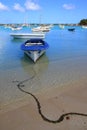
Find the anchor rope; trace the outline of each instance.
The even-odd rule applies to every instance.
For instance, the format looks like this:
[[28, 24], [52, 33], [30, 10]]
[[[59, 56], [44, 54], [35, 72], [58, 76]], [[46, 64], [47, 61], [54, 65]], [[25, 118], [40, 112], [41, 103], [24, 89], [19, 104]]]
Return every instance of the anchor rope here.
[[[23, 88], [26, 86], [23, 84], [31, 79], [32, 79], [36, 76], [33, 76], [28, 79], [21, 81], [16, 81], [18, 80], [14, 81], [13, 82], [13, 83], [16, 82], [18, 83], [17, 86], [20, 91], [24, 93], [32, 96], [35, 101], [37, 105], [38, 112], [44, 121], [46, 121], [50, 123], [59, 123], [63, 121], [64, 119], [64, 117], [66, 117], [70, 115], [72, 115], [85, 116], [86, 118], [87, 114], [75, 112], [71, 112], [60, 115], [60, 117], [58, 119], [54, 120], [52, 120], [47, 117], [43, 114], [41, 109], [41, 105], [38, 99], [35, 95], [30, 92], [24, 90]], [[68, 119], [68, 118], [67, 117], [67, 119]]]

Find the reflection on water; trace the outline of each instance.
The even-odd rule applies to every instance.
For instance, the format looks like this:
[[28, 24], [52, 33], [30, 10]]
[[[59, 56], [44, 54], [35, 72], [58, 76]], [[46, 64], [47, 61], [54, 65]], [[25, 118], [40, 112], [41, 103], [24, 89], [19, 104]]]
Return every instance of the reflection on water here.
[[13, 38], [10, 40], [14, 43], [23, 43], [27, 40], [29, 39], [25, 39], [21, 38], [23, 39], [19, 38]]
[[39, 58], [35, 64], [24, 52], [23, 58], [22, 56], [21, 60], [21, 64], [23, 68], [27, 73], [32, 74], [32, 70], [33, 72], [34, 70], [35, 74], [43, 73], [47, 68], [49, 63], [48, 56], [47, 58], [46, 54], [45, 54], [40, 57], [40, 60]]
[[14, 43], [18, 43], [25, 42], [27, 40], [25, 39], [17, 39], [13, 38], [10, 40]]

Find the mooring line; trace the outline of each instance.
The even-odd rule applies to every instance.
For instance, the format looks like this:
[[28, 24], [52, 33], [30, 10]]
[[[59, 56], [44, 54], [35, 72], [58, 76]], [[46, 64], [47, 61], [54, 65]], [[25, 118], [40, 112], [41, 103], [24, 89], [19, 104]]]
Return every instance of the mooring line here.
[[21, 81], [16, 81], [18, 80], [14, 81], [13, 80], [13, 84], [14, 82], [18, 83], [17, 86], [20, 91], [26, 94], [27, 94], [31, 95], [36, 102], [37, 106], [38, 112], [44, 121], [46, 121], [50, 123], [55, 123], [53, 124], [58, 123], [59, 123], [63, 121], [66, 116], [66, 119], [71, 119], [67, 116], [72, 115], [85, 116], [86, 118], [87, 114], [80, 113], [76, 112], [71, 112], [63, 114], [56, 120], [52, 120], [48, 118], [43, 114], [41, 109], [41, 105], [37, 97], [33, 94], [29, 92], [24, 90], [23, 88], [26, 86], [23, 84], [31, 79], [32, 79], [36, 76], [32, 76], [31, 78]]

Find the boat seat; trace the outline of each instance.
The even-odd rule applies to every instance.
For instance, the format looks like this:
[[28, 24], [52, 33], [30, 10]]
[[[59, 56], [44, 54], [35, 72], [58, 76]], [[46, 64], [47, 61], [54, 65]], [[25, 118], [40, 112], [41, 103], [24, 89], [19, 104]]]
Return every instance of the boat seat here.
[[35, 43], [34, 41], [34, 43], [30, 42], [28, 42], [24, 45], [27, 46], [38, 45], [43, 45], [43, 43], [39, 42]]

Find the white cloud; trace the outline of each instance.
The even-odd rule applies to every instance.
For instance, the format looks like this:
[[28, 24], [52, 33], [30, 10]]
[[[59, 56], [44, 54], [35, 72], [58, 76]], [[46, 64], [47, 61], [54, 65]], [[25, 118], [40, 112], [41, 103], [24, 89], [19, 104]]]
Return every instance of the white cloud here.
[[5, 5], [0, 2], [0, 10], [5, 10], [5, 11], [10, 9]]
[[72, 4], [65, 4], [64, 3], [63, 8], [67, 10], [71, 10], [75, 8], [76, 7]]
[[15, 3], [14, 8], [14, 10], [21, 11], [19, 12], [24, 12], [25, 10], [19, 3]]
[[39, 10], [40, 8], [40, 7], [36, 2], [35, 4], [32, 0], [28, 0], [25, 2], [25, 6], [27, 10]]

